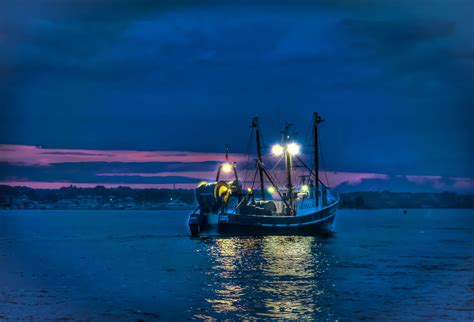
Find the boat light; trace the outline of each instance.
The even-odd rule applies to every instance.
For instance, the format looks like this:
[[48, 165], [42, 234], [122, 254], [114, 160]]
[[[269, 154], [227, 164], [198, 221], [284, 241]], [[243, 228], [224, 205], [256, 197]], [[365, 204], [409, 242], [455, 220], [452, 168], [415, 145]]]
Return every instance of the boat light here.
[[284, 147], [278, 144], [274, 145], [273, 145], [272, 149], [272, 153], [276, 156], [279, 156], [283, 154], [284, 152]]
[[302, 191], [300, 192], [308, 192], [309, 190], [309, 186], [307, 185], [302, 185], [300, 190]]
[[277, 192], [276, 191], [275, 187], [271, 186], [268, 188], [268, 192], [271, 193]]
[[226, 173], [228, 173], [232, 171], [232, 165], [228, 163], [224, 163], [223, 165], [222, 163], [222, 171]]
[[298, 144], [294, 143], [291, 143], [287, 145], [287, 151], [292, 155], [296, 155], [300, 153], [300, 146]]
[[252, 193], [252, 188], [248, 187], [247, 189], [248, 193]]

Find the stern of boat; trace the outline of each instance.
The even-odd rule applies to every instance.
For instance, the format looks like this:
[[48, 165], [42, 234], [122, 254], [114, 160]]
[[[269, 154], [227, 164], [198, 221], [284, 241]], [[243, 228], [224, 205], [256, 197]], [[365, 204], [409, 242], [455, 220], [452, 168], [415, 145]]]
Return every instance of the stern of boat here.
[[205, 223], [205, 215], [201, 214], [198, 207], [189, 217], [188, 221], [188, 225], [191, 233], [191, 235], [195, 236], [199, 235]]

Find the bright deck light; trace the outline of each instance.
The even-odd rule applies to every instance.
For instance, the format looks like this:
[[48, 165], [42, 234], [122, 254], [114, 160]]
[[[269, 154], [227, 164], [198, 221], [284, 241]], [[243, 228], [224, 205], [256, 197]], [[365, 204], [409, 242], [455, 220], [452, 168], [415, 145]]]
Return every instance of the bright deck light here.
[[302, 191], [300, 192], [308, 192], [309, 190], [309, 186], [307, 185], [302, 185], [300, 190]]
[[296, 155], [300, 153], [300, 146], [298, 144], [294, 143], [291, 143], [287, 145], [287, 151], [292, 155]]
[[283, 154], [284, 153], [284, 149], [282, 145], [277, 144], [272, 147], [272, 152], [275, 156], [279, 156]]
[[269, 193], [274, 193], [276, 191], [275, 187], [271, 186], [267, 189]]
[[222, 171], [226, 173], [228, 173], [232, 171], [232, 165], [228, 163], [224, 163], [222, 166]]

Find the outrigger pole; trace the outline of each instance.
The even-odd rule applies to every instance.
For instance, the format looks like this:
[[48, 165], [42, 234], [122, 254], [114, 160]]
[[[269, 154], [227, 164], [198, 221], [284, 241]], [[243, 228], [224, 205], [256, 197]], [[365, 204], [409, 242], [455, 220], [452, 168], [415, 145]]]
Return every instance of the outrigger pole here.
[[315, 189], [316, 207], [320, 206], [319, 205], [319, 150], [318, 129], [318, 124], [324, 121], [318, 114], [318, 112], [314, 112], [313, 115], [314, 137], [314, 161], [315, 166], [314, 170], [315, 178]]
[[259, 173], [260, 181], [261, 197], [264, 202], [265, 200], [265, 192], [263, 172], [263, 165], [261, 149], [260, 133], [258, 117], [254, 117], [252, 122], [252, 126], [256, 131], [256, 138], [257, 152], [258, 162], [257, 162]]

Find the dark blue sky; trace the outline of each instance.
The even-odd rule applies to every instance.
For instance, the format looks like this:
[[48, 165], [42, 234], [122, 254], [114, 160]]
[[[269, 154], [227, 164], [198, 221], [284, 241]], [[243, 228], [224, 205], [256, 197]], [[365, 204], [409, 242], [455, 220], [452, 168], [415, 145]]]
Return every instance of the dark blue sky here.
[[318, 111], [329, 121], [323, 124], [322, 136], [327, 166], [331, 170], [396, 174], [474, 177], [474, 93], [474, 2], [453, 0], [383, 1], [253, 1], [225, 4], [221, 2], [161, 1], [20, 1], [0, 4], [0, 144], [37, 145], [49, 148], [90, 149], [163, 150], [213, 152], [222, 151], [224, 144], [230, 143], [234, 152], [245, 152], [248, 139], [248, 126], [253, 115], [260, 115], [266, 141], [276, 141], [284, 121], [292, 121], [302, 137], [306, 134], [312, 111]]

